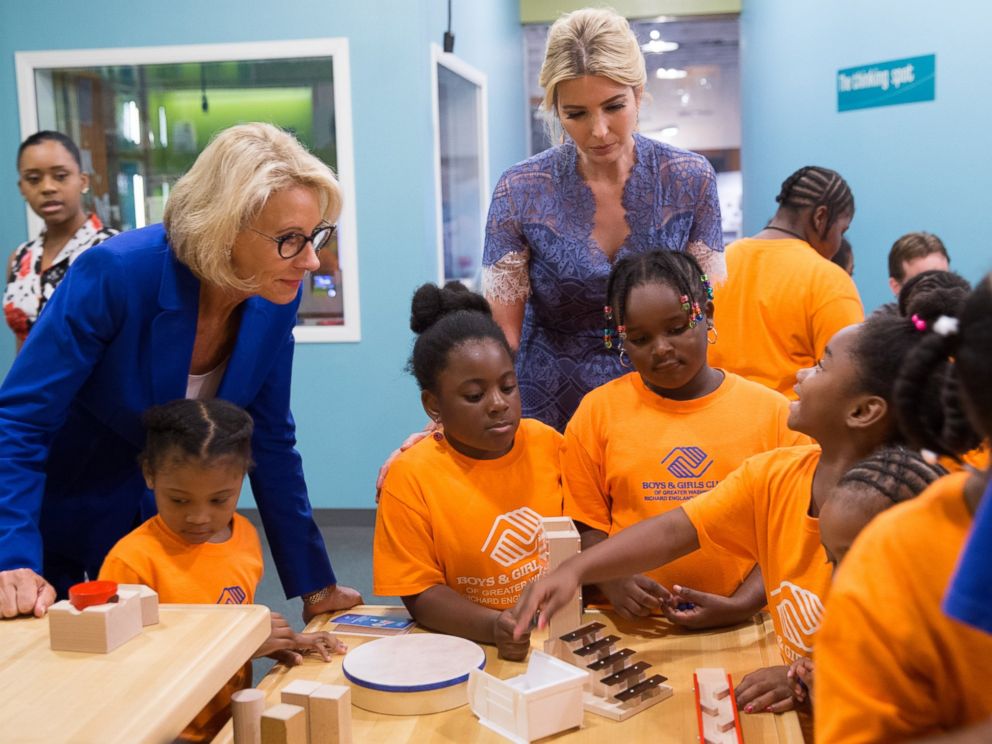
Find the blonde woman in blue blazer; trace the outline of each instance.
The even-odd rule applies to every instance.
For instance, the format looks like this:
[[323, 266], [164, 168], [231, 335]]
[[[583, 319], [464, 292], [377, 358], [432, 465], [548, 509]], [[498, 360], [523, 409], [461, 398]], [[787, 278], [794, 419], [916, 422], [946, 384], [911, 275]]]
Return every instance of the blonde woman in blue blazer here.
[[173, 190], [162, 223], [115, 237], [81, 255], [49, 302], [0, 389], [0, 615], [43, 614], [54, 599], [85, 574], [95, 578], [104, 557], [114, 543], [155, 511], [136, 460], [144, 439], [140, 416], [147, 407], [183, 397], [220, 397], [248, 409], [254, 420], [252, 487], [286, 595], [304, 597], [304, 616], [358, 604], [359, 594], [338, 584], [310, 508], [289, 402], [295, 320], [305, 273], [318, 267], [317, 252], [327, 244], [341, 207], [340, 189], [331, 171], [290, 135], [268, 124], [245, 124], [219, 133]]

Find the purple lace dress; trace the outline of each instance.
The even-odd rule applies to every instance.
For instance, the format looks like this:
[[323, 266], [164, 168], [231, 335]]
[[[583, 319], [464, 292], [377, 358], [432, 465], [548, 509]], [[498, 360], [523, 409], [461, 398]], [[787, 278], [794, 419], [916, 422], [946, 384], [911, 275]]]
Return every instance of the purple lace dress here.
[[[623, 373], [616, 348], [607, 351], [603, 342], [605, 290], [612, 263], [591, 237], [595, 210], [594, 196], [578, 172], [576, 147], [570, 142], [550, 149], [508, 169], [497, 183], [489, 211], [483, 260], [485, 292], [489, 299], [506, 304], [527, 300], [516, 366], [524, 414], [562, 431], [584, 394]], [[725, 278], [720, 212], [714, 171], [704, 157], [634, 134], [636, 161], [624, 189], [623, 203], [630, 232], [615, 257], [661, 249], [690, 252], [715, 282]]]

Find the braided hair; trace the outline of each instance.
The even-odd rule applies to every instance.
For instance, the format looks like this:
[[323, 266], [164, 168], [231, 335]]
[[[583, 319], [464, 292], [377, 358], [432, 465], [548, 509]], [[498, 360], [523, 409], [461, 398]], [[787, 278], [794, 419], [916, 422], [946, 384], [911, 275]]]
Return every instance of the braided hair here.
[[854, 200], [853, 195], [846, 181], [836, 171], [816, 166], [806, 166], [791, 174], [783, 183], [780, 191], [775, 201], [783, 208], [794, 210], [823, 206], [827, 207], [827, 220], [824, 230], [828, 229], [840, 216], [854, 213]]
[[228, 458], [242, 463], [246, 472], [252, 468], [251, 441], [253, 430], [253, 420], [245, 410], [229, 402], [219, 399], [196, 400], [180, 399], [147, 410], [142, 418], [146, 433], [145, 447], [139, 456], [139, 461], [145, 470], [154, 472], [164, 465], [167, 459], [180, 460], [191, 459], [205, 462]]
[[[628, 256], [618, 261], [611, 271], [607, 286], [608, 315], [612, 314], [616, 327], [625, 326], [627, 301], [632, 290], [639, 286], [652, 283], [658, 283], [672, 288], [679, 297], [685, 296], [689, 298], [689, 302], [703, 308], [713, 295], [708, 280], [696, 260], [690, 254], [666, 250]], [[689, 321], [694, 319], [693, 310], [688, 310]]]
[[961, 304], [971, 291], [971, 284], [956, 272], [937, 270], [928, 270], [913, 276], [903, 284], [898, 297], [898, 313], [906, 318], [915, 315], [929, 323], [935, 322], [940, 315], [951, 315], [956, 317]]
[[[976, 447], [984, 436], [992, 434], [992, 390], [988, 383], [992, 375], [992, 287], [988, 274], [962, 303], [955, 330], [952, 318], [938, 320], [934, 325], [946, 334], [928, 328], [917, 348], [909, 355], [895, 384], [896, 410], [900, 426], [908, 440], [915, 446], [956, 458]], [[966, 396], [972, 417], [965, 413], [962, 393]], [[976, 431], [975, 426], [982, 426], [982, 432]]]
[[406, 369], [414, 375], [421, 390], [436, 391], [437, 378], [447, 366], [449, 352], [456, 347], [473, 340], [492, 339], [503, 347], [512, 360], [514, 354], [503, 332], [494, 320], [489, 303], [480, 295], [472, 292], [459, 282], [453, 280], [441, 288], [433, 284], [424, 284], [415, 291], [411, 306], [410, 328], [418, 335]]
[[[928, 463], [918, 452], [902, 446], [887, 446], [878, 449], [870, 455], [852, 466], [838, 481], [836, 492], [840, 493], [843, 487], [858, 494], [858, 504], [862, 512], [869, 518], [895, 504], [914, 498], [932, 483], [948, 473], [941, 465]], [[875, 495], [882, 498], [874, 498], [868, 494]]]

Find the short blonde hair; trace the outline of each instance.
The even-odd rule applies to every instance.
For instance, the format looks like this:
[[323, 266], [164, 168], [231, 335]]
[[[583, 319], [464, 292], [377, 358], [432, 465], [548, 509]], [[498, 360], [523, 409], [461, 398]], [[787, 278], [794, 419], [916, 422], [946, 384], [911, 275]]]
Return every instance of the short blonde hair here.
[[252, 291], [256, 285], [235, 275], [231, 261], [231, 253], [237, 234], [258, 214], [272, 194], [292, 186], [302, 186], [312, 189], [318, 197], [323, 218], [334, 223], [340, 214], [342, 201], [340, 187], [331, 169], [308, 151], [290, 134], [268, 123], [249, 123], [231, 127], [217, 134], [199, 156], [188, 172], [179, 179], [169, 196], [163, 219], [170, 244], [178, 260], [185, 265], [202, 281], [236, 291]]
[[552, 26], [549, 33], [544, 62], [539, 77], [539, 83], [545, 92], [542, 107], [547, 114], [557, 117], [557, 87], [559, 83], [588, 75], [606, 77], [619, 84], [642, 89], [646, 82], [645, 61], [638, 42], [626, 19], [610, 9], [587, 8], [563, 15]]

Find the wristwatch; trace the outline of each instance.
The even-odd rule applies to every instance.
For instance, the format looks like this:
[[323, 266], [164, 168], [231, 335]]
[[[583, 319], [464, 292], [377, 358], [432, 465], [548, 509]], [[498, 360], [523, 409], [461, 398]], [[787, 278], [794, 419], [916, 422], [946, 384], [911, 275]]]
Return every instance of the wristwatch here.
[[306, 594], [302, 595], [302, 600], [305, 605], [311, 606], [319, 603], [332, 594], [336, 588], [336, 584], [335, 586], [325, 587], [319, 590]]

